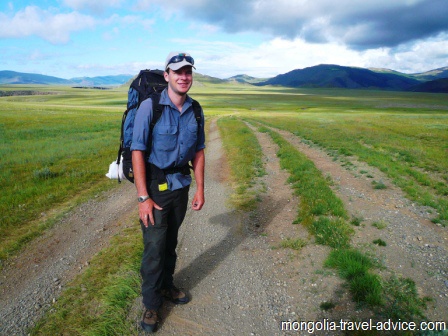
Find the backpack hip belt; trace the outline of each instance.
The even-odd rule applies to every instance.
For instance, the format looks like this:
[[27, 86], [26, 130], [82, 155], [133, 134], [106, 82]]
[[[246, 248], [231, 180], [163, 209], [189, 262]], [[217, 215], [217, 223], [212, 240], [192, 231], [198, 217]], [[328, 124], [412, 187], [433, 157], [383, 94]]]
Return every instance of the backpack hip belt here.
[[184, 175], [190, 175], [191, 166], [187, 164], [183, 166], [175, 167], [164, 169], [162, 169], [151, 163], [146, 164], [147, 169], [146, 173], [148, 178], [146, 179], [157, 180], [159, 189], [159, 191], [164, 191], [168, 189], [167, 178], [166, 180], [166, 175], [171, 174], [180, 173]]

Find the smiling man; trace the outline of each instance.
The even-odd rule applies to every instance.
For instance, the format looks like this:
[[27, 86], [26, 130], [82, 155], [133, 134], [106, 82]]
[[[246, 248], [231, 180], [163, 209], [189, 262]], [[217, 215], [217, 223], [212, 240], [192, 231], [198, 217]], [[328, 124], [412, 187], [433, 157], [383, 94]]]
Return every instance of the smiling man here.
[[188, 205], [188, 194], [191, 181], [190, 168], [191, 163], [196, 183], [196, 190], [191, 204], [193, 210], [201, 210], [204, 204], [204, 175], [205, 161], [204, 150], [205, 146], [204, 117], [201, 106], [187, 94], [193, 83], [194, 59], [187, 53], [171, 52], [166, 59], [164, 77], [169, 86], [160, 95], [159, 103], [162, 113], [155, 125], [151, 126], [154, 113], [152, 100], [148, 99], [142, 102], [136, 114], [131, 150], [135, 182], [138, 195], [140, 221], [143, 234], [144, 249], [141, 266], [143, 303], [145, 308], [141, 325], [145, 331], [152, 332], [156, 330], [159, 319], [158, 312], [164, 297], [177, 304], [185, 304], [189, 302], [189, 296], [174, 285], [173, 278], [177, 258], [176, 251], [178, 232], [185, 216]]

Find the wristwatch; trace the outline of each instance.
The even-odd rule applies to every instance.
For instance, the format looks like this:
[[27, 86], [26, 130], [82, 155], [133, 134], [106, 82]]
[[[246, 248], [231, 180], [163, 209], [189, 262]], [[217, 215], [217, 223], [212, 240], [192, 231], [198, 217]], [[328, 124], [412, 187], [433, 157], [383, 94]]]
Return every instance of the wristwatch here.
[[138, 198], [138, 202], [141, 203], [142, 203], [149, 199], [151, 197], [148, 195], [146, 196], [139, 196]]

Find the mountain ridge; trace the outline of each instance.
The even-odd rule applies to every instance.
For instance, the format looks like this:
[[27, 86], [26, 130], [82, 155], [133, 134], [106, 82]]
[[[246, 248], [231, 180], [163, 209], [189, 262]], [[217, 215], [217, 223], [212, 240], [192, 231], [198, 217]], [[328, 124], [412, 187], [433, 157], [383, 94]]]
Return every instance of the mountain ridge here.
[[[425, 72], [413, 74], [405, 74], [390, 69], [351, 67], [332, 64], [322, 64], [314, 66], [295, 70], [269, 78], [258, 78], [242, 74], [225, 79], [221, 79], [197, 73], [194, 80], [198, 83], [209, 83], [213, 84], [226, 83], [240, 83], [258, 86], [275, 85], [298, 88], [336, 88], [359, 89], [372, 89], [406, 91], [416, 91], [444, 93], [448, 93], [448, 85], [441, 79], [448, 78], [448, 67], [439, 68]], [[66, 85], [90, 87], [97, 86], [113, 86], [126, 85], [136, 75], [123, 74], [119, 75], [88, 77], [77, 77], [69, 79], [30, 73], [22, 73], [3, 69], [0, 73], [0, 84], [32, 84], [55, 85]], [[433, 81], [437, 83], [423, 84]]]
[[359, 89], [405, 90], [413, 86], [420, 84], [420, 81], [416, 79], [390, 72], [377, 72], [365, 68], [349, 67], [331, 64], [321, 64], [316, 66], [291, 71], [285, 74], [279, 75], [264, 82], [257, 84], [261, 86], [268, 85], [280, 85], [288, 87], [301, 88], [336, 88]]
[[126, 74], [106, 76], [86, 77], [78, 77], [67, 79], [39, 74], [33, 73], [25, 73], [8, 70], [0, 70], [0, 84], [30, 84], [53, 85], [67, 85], [88, 86], [111, 85], [109, 86], [125, 84], [134, 75], [126, 75]]

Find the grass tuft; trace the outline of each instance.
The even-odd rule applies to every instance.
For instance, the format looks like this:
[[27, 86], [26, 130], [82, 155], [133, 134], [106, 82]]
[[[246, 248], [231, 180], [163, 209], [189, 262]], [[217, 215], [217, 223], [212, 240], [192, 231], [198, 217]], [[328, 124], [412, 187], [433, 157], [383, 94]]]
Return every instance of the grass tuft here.
[[387, 243], [383, 240], [381, 239], [377, 239], [373, 241], [373, 243], [379, 246], [387, 246]]
[[372, 223], [372, 226], [375, 227], [380, 230], [385, 229], [387, 227], [387, 223], [385, 221], [381, 220], [380, 221], [376, 221]]
[[288, 239], [283, 240], [280, 245], [283, 248], [289, 248], [294, 250], [299, 251], [308, 244], [307, 243], [307, 242], [300, 238], [294, 239], [290, 238], [286, 238]]
[[376, 180], [372, 181], [373, 188], [379, 190], [383, 189], [387, 189], [387, 187], [384, 183], [383, 181], [374, 181]]
[[316, 238], [316, 243], [329, 246], [333, 248], [347, 248], [350, 243], [351, 236], [353, 233], [353, 229], [349, 226], [345, 220], [338, 218], [331, 219], [327, 217], [320, 217], [313, 222], [311, 229]]

